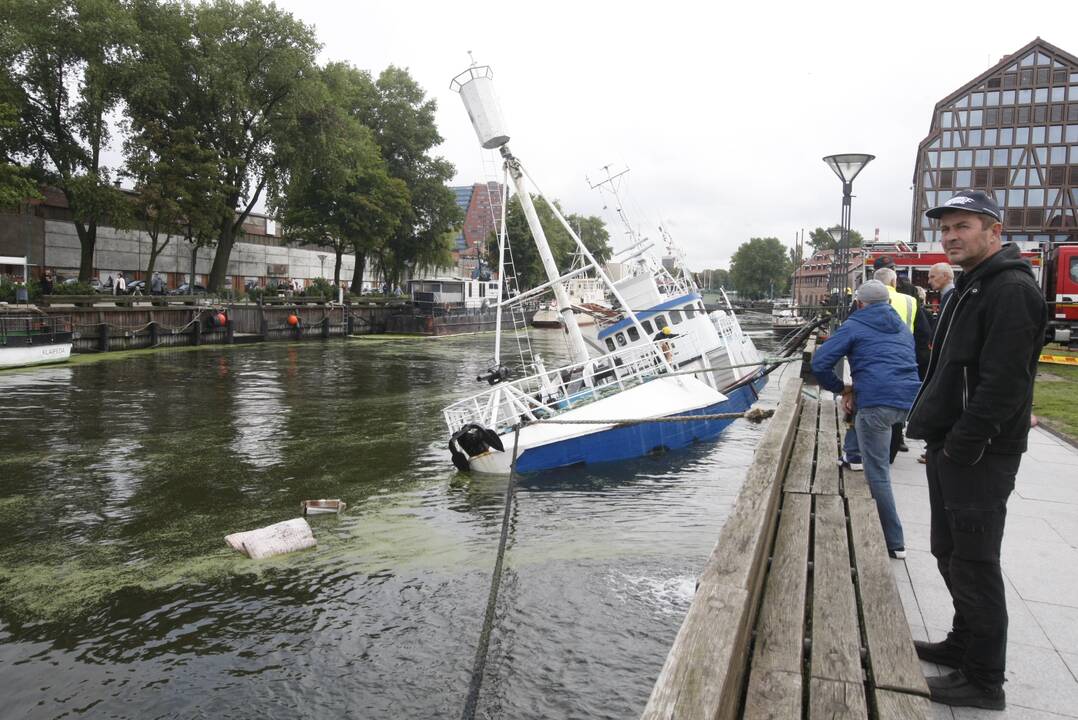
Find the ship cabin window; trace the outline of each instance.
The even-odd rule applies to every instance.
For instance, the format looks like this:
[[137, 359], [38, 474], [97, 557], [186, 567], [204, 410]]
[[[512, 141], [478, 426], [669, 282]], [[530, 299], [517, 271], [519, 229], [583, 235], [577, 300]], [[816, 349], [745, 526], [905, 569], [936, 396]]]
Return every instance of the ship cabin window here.
[[643, 319], [640, 323], [646, 333], [650, 335], [654, 332], [654, 330], [650, 319]]
[[472, 287], [469, 282], [469, 284], [466, 284], [467, 292], [467, 297], [471, 297], [472, 295]]
[[663, 327], [667, 326], [667, 321], [665, 315], [657, 315], [655, 318], [655, 325], [657, 329], [657, 332], [662, 330]]
[[631, 326], [627, 328], [627, 332], [629, 340], [633, 342], [639, 340], [639, 332], [635, 326]]
[[679, 324], [683, 321], [683, 316], [679, 310], [670, 310], [671, 321], [674, 325]]
[[485, 297], [486, 291], [486, 284], [481, 283], [479, 286], [479, 296], [481, 297]]
[[692, 319], [695, 314], [695, 307], [691, 305], [684, 308], [685, 317], [688, 319]]
[[627, 343], [624, 333], [618, 332], [615, 336], [619, 347], [625, 347]]
[[615, 351], [616, 347], [612, 338], [608, 337], [604, 340], [609, 351]]

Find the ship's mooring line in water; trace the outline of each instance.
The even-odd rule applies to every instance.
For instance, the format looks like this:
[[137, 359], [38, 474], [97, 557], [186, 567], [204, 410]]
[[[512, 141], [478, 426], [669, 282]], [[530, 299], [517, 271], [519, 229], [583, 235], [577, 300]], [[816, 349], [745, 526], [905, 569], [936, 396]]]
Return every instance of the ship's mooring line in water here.
[[520, 428], [519, 424], [514, 430], [513, 455], [505, 497], [505, 504], [499, 544], [485, 613], [484, 621], [475, 658], [466, 702], [461, 716], [463, 720], [474, 720], [483, 678], [502, 572], [503, 561], [506, 546], [513, 499], [515, 491], [517, 456]]

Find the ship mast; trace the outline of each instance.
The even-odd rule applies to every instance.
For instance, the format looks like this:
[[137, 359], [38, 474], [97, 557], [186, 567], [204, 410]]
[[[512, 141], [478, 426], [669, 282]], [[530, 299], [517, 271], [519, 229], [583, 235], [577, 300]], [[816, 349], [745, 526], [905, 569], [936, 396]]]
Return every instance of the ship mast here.
[[515, 188], [545, 272], [552, 288], [568, 337], [569, 349], [572, 363], [584, 363], [590, 358], [588, 349], [574, 315], [569, 294], [562, 276], [557, 267], [525, 181], [525, 172], [519, 160], [510, 151], [508, 145], [509, 139], [493, 89], [491, 69], [487, 66], [473, 65], [453, 79], [451, 88], [460, 93], [481, 145], [486, 149], [499, 149]]

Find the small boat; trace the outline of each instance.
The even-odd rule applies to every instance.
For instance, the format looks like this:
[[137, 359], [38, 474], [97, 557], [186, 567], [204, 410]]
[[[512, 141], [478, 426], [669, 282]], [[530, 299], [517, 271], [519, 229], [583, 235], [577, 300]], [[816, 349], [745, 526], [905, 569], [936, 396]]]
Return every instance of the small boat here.
[[66, 316], [57, 316], [40, 313], [10, 313], [0, 312], [0, 369], [64, 362], [70, 358], [74, 335], [70, 318]]
[[[493, 365], [479, 379], [491, 387], [444, 408], [451, 458], [457, 469], [496, 474], [531, 471], [581, 464], [624, 460], [682, 447], [718, 436], [733, 420], [724, 414], [742, 412], [755, 402], [772, 366], [763, 362], [750, 337], [743, 332], [727, 297], [726, 308], [708, 313], [698, 287], [682, 263], [666, 263], [650, 254], [651, 243], [630, 231], [631, 246], [617, 255], [627, 274], [614, 283], [552, 201], [541, 194], [517, 157], [510, 153], [488, 66], [473, 66], [456, 77], [451, 86], [460, 93], [483, 148], [498, 149], [504, 161], [506, 194], [512, 181], [548, 281], [523, 293], [512, 285], [515, 279], [504, 221], [499, 236], [499, 264], [508, 297], [499, 294]], [[516, 324], [520, 303], [552, 290], [570, 353], [569, 364], [549, 370]], [[573, 280], [589, 272], [612, 299], [612, 308], [594, 337], [584, 337], [569, 292]], [[563, 272], [558, 269], [532, 200], [532, 193], [543, 199], [575, 244], [583, 265]], [[511, 318], [520, 366], [514, 369], [502, 363], [503, 317]], [[527, 374], [514, 380], [517, 369]]]
[[807, 321], [800, 316], [799, 309], [788, 300], [776, 300], [773, 305], [771, 318], [772, 324], [772, 329], [775, 334], [784, 335], [802, 326]]
[[338, 514], [344, 510], [347, 506], [345, 502], [339, 499], [317, 499], [313, 500], [305, 500], [301, 502], [302, 515], [329, 514]]

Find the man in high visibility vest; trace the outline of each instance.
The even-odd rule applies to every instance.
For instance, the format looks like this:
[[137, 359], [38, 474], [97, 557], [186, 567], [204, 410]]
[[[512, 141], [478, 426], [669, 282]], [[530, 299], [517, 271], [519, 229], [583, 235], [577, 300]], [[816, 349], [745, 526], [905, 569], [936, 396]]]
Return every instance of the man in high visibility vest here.
[[883, 267], [874, 272], [873, 279], [879, 280], [886, 286], [889, 296], [889, 302], [912, 334], [914, 330], [916, 320], [918, 305], [917, 299], [909, 295], [899, 293], [896, 288], [897, 282], [897, 274], [893, 268]]

